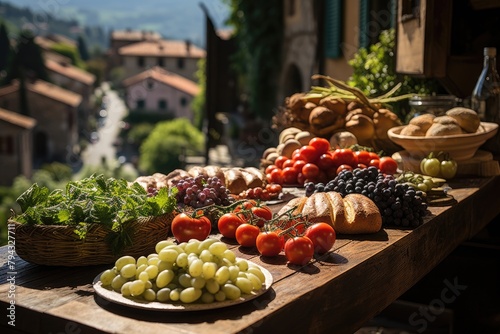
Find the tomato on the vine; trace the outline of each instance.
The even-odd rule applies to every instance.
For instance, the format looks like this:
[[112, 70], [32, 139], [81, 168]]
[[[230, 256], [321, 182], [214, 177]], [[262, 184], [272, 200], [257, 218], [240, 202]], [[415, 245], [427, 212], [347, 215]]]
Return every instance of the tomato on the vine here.
[[225, 214], [220, 217], [217, 224], [219, 232], [225, 237], [228, 238], [235, 238], [235, 234], [237, 227], [244, 223], [244, 221], [240, 216], [240, 215], [234, 212], [230, 212]]
[[252, 208], [251, 209], [251, 213], [252, 213], [254, 217], [253, 217], [256, 221], [256, 225], [260, 227], [261, 227], [268, 221], [272, 219], [273, 215], [272, 211], [271, 210], [268, 206], [256, 206]]
[[308, 237], [304, 236], [297, 236], [287, 240], [284, 247], [285, 255], [287, 259], [290, 264], [303, 265], [307, 264], [314, 256], [314, 245], [312, 241]]
[[379, 168], [382, 173], [387, 174], [395, 174], [397, 171], [398, 165], [396, 161], [392, 158], [388, 156], [384, 156], [386, 157], [381, 157], [379, 160]]
[[327, 139], [319, 137], [314, 137], [309, 141], [309, 145], [314, 147], [317, 150], [318, 154], [323, 154], [329, 151], [330, 149], [330, 143]]
[[181, 213], [176, 215], [172, 221], [171, 226], [171, 230], [173, 235], [178, 242], [186, 242], [190, 240], [190, 239], [205, 240], [210, 233], [211, 229], [211, 223], [209, 219], [205, 216], [191, 215], [185, 213]]
[[252, 247], [256, 246], [256, 241], [257, 237], [260, 233], [260, 230], [258, 226], [246, 223], [243, 223], [237, 227], [235, 234], [235, 237], [239, 245], [240, 245], [244, 247]]
[[257, 249], [261, 255], [266, 256], [276, 256], [283, 250], [284, 244], [284, 237], [275, 232], [260, 232], [256, 239], [256, 245]]
[[328, 252], [333, 246], [336, 240], [336, 233], [333, 227], [329, 224], [323, 222], [319, 222], [312, 225], [307, 228], [305, 232], [305, 236], [309, 238], [313, 243], [315, 253], [322, 254]]
[[343, 164], [349, 165], [354, 168], [357, 164], [358, 163], [356, 154], [350, 149], [336, 149], [333, 153], [333, 159], [335, 163], [335, 165], [339, 166]]

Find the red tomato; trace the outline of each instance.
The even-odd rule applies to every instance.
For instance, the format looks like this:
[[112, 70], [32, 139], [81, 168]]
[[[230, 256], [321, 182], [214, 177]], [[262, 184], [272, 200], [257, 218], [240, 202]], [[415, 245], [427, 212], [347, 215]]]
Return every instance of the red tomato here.
[[348, 170], [352, 171], [353, 169], [350, 165], [344, 164], [343, 164], [339, 166], [336, 172], [338, 176], [339, 173], [340, 175], [340, 172], [344, 170]]
[[239, 244], [244, 247], [252, 247], [256, 246], [256, 240], [259, 234], [260, 234], [260, 230], [258, 226], [252, 225], [247, 223], [243, 223], [237, 227], [235, 234], [235, 237], [238, 243]]
[[355, 153], [350, 149], [336, 149], [333, 153], [333, 159], [335, 163], [335, 165], [339, 166], [344, 164], [349, 165], [353, 168], [357, 166], [357, 157]]
[[288, 159], [283, 163], [282, 168], [283, 169], [285, 169], [287, 167], [293, 167], [293, 166], [295, 162], [295, 161], [291, 159]]
[[205, 240], [208, 236], [211, 230], [211, 223], [209, 219], [205, 216], [193, 217], [185, 213], [180, 213], [173, 218], [171, 225], [171, 230], [173, 235], [178, 242], [186, 242], [190, 240], [190, 239]]
[[299, 149], [301, 155], [305, 161], [310, 163], [314, 162], [319, 158], [320, 154], [315, 147], [308, 145], [304, 146]]
[[370, 160], [372, 159], [370, 155], [370, 152], [366, 151], [358, 151], [354, 153], [357, 155], [358, 164], [370, 165], [369, 164]]
[[283, 167], [283, 163], [287, 160], [289, 159], [285, 156], [278, 156], [275, 161], [274, 163], [278, 168], [282, 169]]
[[284, 247], [285, 255], [287, 259], [290, 264], [303, 265], [307, 264], [313, 257], [314, 253], [314, 245], [312, 241], [308, 237], [302, 236], [297, 236], [287, 240]]
[[323, 154], [329, 151], [330, 149], [330, 143], [327, 139], [318, 137], [314, 137], [309, 141], [309, 145], [315, 147], [317, 151], [319, 154]]
[[303, 167], [306, 163], [306, 161], [302, 160], [296, 160], [293, 166], [297, 171], [301, 171]]
[[297, 175], [297, 182], [299, 185], [303, 185], [305, 182], [306, 178], [302, 172], [299, 172]]
[[368, 168], [367, 167], [367, 165], [359, 163], [358, 162], [357, 168], [362, 169]]
[[297, 149], [293, 151], [292, 156], [292, 160], [296, 161], [301, 160], [303, 160], [302, 155], [300, 153], [300, 149]]
[[244, 223], [244, 221], [237, 213], [231, 212], [223, 215], [219, 218], [218, 223], [217, 222], [219, 232], [225, 237], [228, 238], [235, 238], [235, 232], [238, 226], [239, 226]]
[[266, 222], [272, 219], [273, 215], [272, 211], [271, 210], [268, 206], [256, 206], [251, 209], [251, 211], [254, 217], [253, 217], [256, 221], [256, 225], [260, 227], [262, 227], [265, 223]]
[[273, 170], [278, 168], [277, 166], [273, 164], [274, 165], [270, 165], [266, 167], [265, 172], [266, 174], [270, 174], [272, 171]]
[[283, 250], [284, 244], [284, 238], [275, 232], [260, 232], [256, 239], [256, 243], [257, 249], [261, 255], [266, 256], [276, 256]]
[[392, 158], [388, 156], [384, 156], [386, 157], [381, 157], [379, 161], [379, 168], [382, 173], [387, 174], [395, 174], [397, 171], [398, 165], [396, 161]]
[[297, 177], [298, 171], [293, 167], [287, 167], [283, 169], [282, 173], [283, 179], [283, 183], [286, 184], [296, 184], [297, 182]]
[[306, 179], [313, 179], [318, 176], [319, 172], [319, 170], [318, 166], [312, 163], [307, 163], [302, 169], [302, 173]]
[[272, 183], [283, 184], [283, 175], [282, 170], [278, 168], [278, 169], [273, 170], [269, 175], [270, 175], [270, 179], [267, 180]]
[[373, 152], [369, 152], [369, 153], [371, 160], [374, 159], [378, 159], [376, 160], [380, 159], [379, 155], [377, 153]]
[[271, 193], [278, 193], [278, 194], [282, 192], [282, 186], [278, 184], [275, 184], [271, 183], [266, 185], [266, 190]]
[[332, 226], [328, 224], [323, 222], [319, 222], [312, 225], [307, 228], [305, 232], [305, 236], [309, 238], [313, 243], [315, 253], [322, 254], [328, 252], [333, 246], [336, 240], [336, 233]]
[[318, 167], [322, 170], [327, 170], [334, 167], [335, 164], [333, 158], [331, 154], [327, 153], [325, 153], [320, 156], [317, 162]]
[[369, 166], [373, 166], [377, 168], [379, 168], [379, 163], [380, 163], [379, 159], [372, 159], [369, 164]]

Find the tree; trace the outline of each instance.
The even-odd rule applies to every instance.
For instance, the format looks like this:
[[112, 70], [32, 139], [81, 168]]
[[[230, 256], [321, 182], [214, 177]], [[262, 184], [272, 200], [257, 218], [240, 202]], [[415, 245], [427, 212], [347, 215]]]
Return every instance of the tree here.
[[64, 56], [69, 58], [74, 66], [84, 69], [84, 63], [83, 63], [77, 48], [71, 45], [64, 43], [57, 43], [51, 46], [52, 51], [56, 52]]
[[165, 121], [157, 124], [151, 133], [140, 147], [140, 153], [139, 168], [146, 173], [151, 174], [157, 172], [164, 173], [168, 173], [178, 168], [183, 168], [180, 156], [192, 154], [200, 154], [203, 149], [204, 140], [203, 133], [193, 126], [189, 120], [185, 118], [179, 118], [171, 121]]
[[80, 57], [83, 61], [87, 61], [90, 58], [87, 46], [84, 38], [82, 37], [84, 36], [79, 35], [77, 39], [78, 46], [78, 50]]
[[10, 41], [6, 25], [2, 22], [0, 24], [0, 72], [7, 69], [8, 63], [11, 56], [11, 50]]

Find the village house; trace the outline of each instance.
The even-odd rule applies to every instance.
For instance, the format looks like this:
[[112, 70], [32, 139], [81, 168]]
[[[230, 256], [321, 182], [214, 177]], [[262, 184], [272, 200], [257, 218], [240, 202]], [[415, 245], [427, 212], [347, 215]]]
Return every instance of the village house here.
[[66, 161], [67, 156], [78, 151], [78, 143], [79, 139], [78, 132], [78, 114], [81, 107], [82, 100], [82, 96], [53, 84], [40, 80], [26, 83], [26, 98], [27, 110], [23, 110], [21, 103], [20, 84], [18, 81], [14, 81], [10, 84], [0, 88], [0, 107], [21, 114], [27, 113], [26, 115], [36, 120], [37, 124], [34, 130], [33, 136], [34, 142], [34, 168], [45, 162], [58, 161]]
[[121, 58], [126, 77], [134, 75], [156, 66], [177, 74], [194, 81], [197, 81], [196, 73], [198, 69], [198, 61], [206, 57], [206, 51], [200, 48], [188, 41], [170, 40], [149, 40], [132, 44], [127, 46], [121, 47], [118, 52]]
[[135, 75], [123, 81], [123, 85], [126, 93], [126, 102], [130, 110], [133, 110], [160, 113], [174, 117], [184, 117], [193, 121], [193, 112], [191, 108], [191, 103], [195, 96], [199, 93], [200, 89], [196, 83], [179, 75], [165, 70], [157, 66]]
[[161, 39], [161, 35], [157, 32], [142, 30], [143, 31], [135, 30], [128, 29], [126, 30], [116, 30], [111, 32], [110, 37], [110, 45], [108, 51], [108, 68], [111, 69], [117, 66], [122, 66], [121, 58], [118, 52], [120, 48], [132, 44], [144, 41], [157, 41]]
[[45, 59], [45, 66], [51, 82], [63, 88], [78, 94], [82, 96], [82, 112], [79, 116], [83, 123], [91, 115], [92, 107], [91, 99], [93, 92], [95, 80], [95, 75], [92, 74], [68, 63], [64, 62], [58, 62], [51, 59]]
[[32, 158], [33, 146], [33, 130], [37, 123], [35, 119], [15, 112], [0, 108], [0, 186], [11, 186], [15, 177], [22, 175], [28, 178], [32, 176], [33, 162]]

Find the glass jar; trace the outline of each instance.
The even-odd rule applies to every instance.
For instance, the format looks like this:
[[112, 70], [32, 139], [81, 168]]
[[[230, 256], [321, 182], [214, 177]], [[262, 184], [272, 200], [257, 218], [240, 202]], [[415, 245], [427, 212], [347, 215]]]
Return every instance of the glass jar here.
[[461, 105], [462, 100], [452, 95], [430, 95], [428, 96], [414, 96], [409, 100], [409, 104], [412, 111], [415, 117], [422, 114], [429, 113], [433, 114], [436, 116], [441, 116], [445, 114], [447, 110]]

